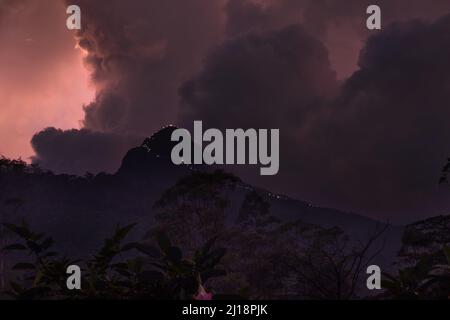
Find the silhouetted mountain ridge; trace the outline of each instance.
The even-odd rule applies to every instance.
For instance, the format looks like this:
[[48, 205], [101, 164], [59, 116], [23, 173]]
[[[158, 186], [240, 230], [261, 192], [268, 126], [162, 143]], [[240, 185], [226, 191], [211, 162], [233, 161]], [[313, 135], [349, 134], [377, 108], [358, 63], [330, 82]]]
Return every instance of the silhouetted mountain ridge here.
[[[23, 199], [23, 204], [15, 209], [10, 206], [2, 205], [2, 211], [14, 221], [24, 217], [37, 230], [44, 231], [54, 236], [65, 251], [81, 255], [90, 251], [101, 243], [102, 239], [109, 235], [116, 225], [139, 222], [134, 236], [139, 237], [152, 227], [154, 210], [153, 205], [167, 188], [175, 184], [178, 179], [197, 170], [214, 170], [214, 167], [200, 166], [174, 165], [170, 159], [171, 150], [175, 143], [171, 141], [171, 133], [177, 128], [169, 125], [143, 141], [141, 145], [130, 150], [126, 154], [118, 171], [114, 174], [99, 174], [95, 176], [82, 177], [70, 175], [57, 175], [47, 172], [29, 172], [25, 173], [1, 172], [2, 183], [0, 187], [0, 203], [4, 204], [9, 199]], [[325, 227], [337, 226], [356, 239], [364, 239], [380, 222], [355, 214], [327, 208], [317, 207], [307, 202], [293, 199], [241, 182], [230, 196], [229, 217], [235, 217], [246, 194], [254, 189], [260, 192], [270, 204], [272, 214], [285, 221], [300, 219], [306, 222]], [[392, 261], [400, 244], [402, 227], [393, 227], [388, 230], [387, 236], [390, 246], [385, 251], [386, 261]]]
[[171, 125], [161, 129], [150, 137], [146, 138], [140, 146], [130, 149], [123, 159], [120, 167], [117, 172], [118, 175], [142, 175], [146, 176], [150, 174], [157, 174], [163, 171], [169, 171], [173, 170], [178, 171], [170, 160], [171, 151], [176, 142], [171, 141], [172, 132], [177, 128]]

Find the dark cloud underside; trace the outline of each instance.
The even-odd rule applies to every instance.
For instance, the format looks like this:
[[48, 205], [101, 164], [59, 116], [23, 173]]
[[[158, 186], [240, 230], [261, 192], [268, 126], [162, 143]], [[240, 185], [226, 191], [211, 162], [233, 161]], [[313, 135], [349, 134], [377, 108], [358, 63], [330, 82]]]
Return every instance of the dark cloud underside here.
[[[369, 1], [298, 0], [160, 1], [79, 1], [74, 1], [83, 8], [84, 29], [79, 34], [80, 46], [87, 51], [87, 63], [97, 92], [95, 100], [85, 108], [84, 129], [77, 131], [61, 131], [49, 129], [36, 135], [33, 140], [37, 160], [56, 170], [89, 171], [118, 168], [122, 151], [135, 142], [132, 137], [148, 135], [166, 124], [176, 122], [189, 126], [193, 120], [203, 120], [206, 126], [225, 128], [248, 127], [281, 129], [281, 150], [280, 175], [270, 178], [262, 178], [246, 170], [238, 172], [250, 181], [318, 204], [351, 210], [381, 218], [404, 220], [439, 213], [448, 207], [449, 197], [436, 187], [440, 169], [450, 150], [450, 128], [446, 123], [450, 90], [450, 18], [443, 16], [450, 11], [450, 1], [378, 1], [383, 10], [383, 31], [369, 32], [365, 29], [365, 10]], [[103, 148], [101, 154], [92, 152], [96, 147]]]

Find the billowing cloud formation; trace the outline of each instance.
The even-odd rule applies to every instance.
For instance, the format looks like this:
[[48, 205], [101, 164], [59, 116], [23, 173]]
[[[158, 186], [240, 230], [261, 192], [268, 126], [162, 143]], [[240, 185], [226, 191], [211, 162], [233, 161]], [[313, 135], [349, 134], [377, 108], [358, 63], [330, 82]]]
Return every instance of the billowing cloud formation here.
[[83, 66], [81, 52], [75, 48], [74, 34], [65, 28], [65, 8], [61, 2], [50, 0], [35, 1], [31, 0], [1, 0], [0, 5], [0, 154], [10, 157], [21, 157], [25, 159], [34, 153], [30, 145], [30, 140], [34, 133], [48, 126], [56, 126], [62, 128], [69, 128], [78, 127], [79, 122], [83, 117], [82, 104], [90, 101], [92, 94], [88, 86], [89, 74]]
[[37, 161], [45, 168], [52, 168], [53, 171], [60, 172], [82, 174], [86, 173], [85, 168], [89, 168], [93, 173], [104, 172], [114, 172], [117, 168], [116, 163], [104, 159], [121, 159], [129, 149], [131, 145], [137, 146], [143, 141], [143, 137], [136, 137], [106, 133], [94, 132], [86, 129], [76, 130], [60, 130], [53, 128], [47, 128], [34, 136], [32, 140], [33, 147], [37, 150], [40, 150], [40, 157]]
[[[365, 27], [367, 15], [365, 13], [368, 6], [374, 4], [372, 0], [346, 0], [345, 2], [336, 0], [229, 0], [226, 7], [227, 15], [227, 33], [232, 36], [250, 32], [258, 32], [282, 28], [294, 23], [301, 23], [309, 33], [319, 38], [329, 49], [331, 63], [340, 79], [349, 77], [356, 69], [359, 52], [370, 33]], [[416, 18], [427, 19], [433, 19], [450, 12], [450, 2], [446, 0], [436, 0], [432, 2], [421, 0], [379, 0], [375, 3], [382, 8], [382, 22], [385, 27], [393, 21], [405, 21]]]
[[[449, 151], [450, 128], [446, 120], [450, 115], [448, 104], [450, 96], [450, 15], [434, 23], [412, 22], [394, 24], [369, 40], [360, 57], [359, 70], [343, 85], [338, 96], [331, 101], [327, 98], [333, 83], [327, 68], [326, 55], [304, 49], [314, 47], [296, 26], [276, 33], [267, 33], [257, 37], [251, 36], [237, 39], [220, 48], [207, 61], [202, 73], [186, 84], [182, 92], [185, 105], [191, 113], [190, 118], [202, 119], [210, 126], [231, 128], [241, 126], [248, 127], [281, 128], [281, 169], [277, 178], [260, 180], [262, 184], [317, 203], [374, 215], [408, 219], [445, 209], [449, 203], [448, 197], [437, 190], [437, 181], [441, 167]], [[292, 46], [297, 55], [291, 56], [289, 50]], [[294, 29], [296, 36], [286, 37]], [[303, 76], [311, 82], [299, 81]], [[278, 54], [281, 61], [272, 58]], [[269, 87], [265, 79], [271, 79]], [[314, 84], [323, 84], [321, 89]], [[285, 68], [280, 61], [286, 62]], [[289, 66], [295, 71], [289, 72]]]
[[[82, 7], [83, 29], [78, 35], [80, 47], [87, 53], [86, 61], [97, 93], [94, 101], [85, 108], [84, 129], [79, 131], [46, 130], [33, 138], [37, 159], [52, 169], [76, 172], [115, 169], [122, 156], [114, 151], [114, 138], [122, 145], [135, 142], [118, 136], [144, 136], [175, 120], [180, 112], [178, 90], [181, 95], [181, 123], [189, 125], [192, 119], [204, 120], [206, 126], [281, 128], [281, 173], [271, 180], [243, 172], [251, 181], [321, 205], [327, 205], [373, 215], [410, 219], [431, 214], [448, 207], [448, 197], [435, 190], [440, 168], [448, 153], [446, 142], [449, 131], [444, 124], [448, 91], [449, 19], [430, 22], [450, 9], [448, 0], [436, 0], [432, 4], [421, 0], [379, 0], [383, 13], [383, 31], [369, 33], [365, 28], [365, 10], [369, 1], [300, 0], [156, 1], [95, 1], [79, 0], [74, 2]], [[96, 143], [112, 148], [94, 155], [82, 148], [84, 144], [94, 151]], [[77, 154], [78, 165], [70, 166], [63, 156], [72, 160]], [[57, 154], [67, 140], [73, 148]], [[429, 22], [408, 22], [412, 18], [426, 18]], [[391, 21], [403, 22], [388, 28]]]
[[186, 122], [191, 124], [194, 119], [202, 119], [206, 125], [213, 125], [221, 128], [240, 127], [282, 128], [287, 129], [298, 128], [305, 124], [307, 118], [314, 115], [319, 105], [327, 98], [333, 97], [338, 87], [335, 74], [329, 64], [327, 51], [321, 42], [307, 34], [300, 26], [296, 25], [262, 35], [247, 35], [227, 42], [215, 50], [206, 61], [203, 72], [186, 83], [180, 90], [185, 106]]
[[321, 193], [335, 205], [349, 208], [362, 212], [393, 214], [399, 212], [410, 216], [441, 213], [448, 208], [449, 198], [446, 190], [438, 190], [437, 179], [443, 163], [449, 153], [450, 129], [446, 120], [450, 115], [449, 103], [450, 95], [450, 15], [430, 24], [416, 21], [394, 24], [384, 32], [370, 39], [362, 52], [359, 62], [360, 69], [345, 83], [340, 96], [332, 105], [332, 111], [321, 125], [317, 125], [308, 141], [327, 148], [329, 152], [321, 153], [314, 147], [311, 151], [333, 160], [328, 165], [330, 169], [323, 181], [329, 177], [331, 182]]
[[196, 70], [202, 58], [211, 44], [220, 41], [222, 28], [221, 15], [221, 1], [198, 0], [188, 1], [179, 0], [175, 1], [140, 0], [130, 1], [115, 0], [104, 3], [81, 0], [75, 2], [83, 8], [84, 28], [79, 34], [81, 47], [88, 52], [87, 62], [93, 69], [92, 77], [99, 90], [95, 101], [86, 107], [85, 128], [100, 131], [139, 134], [150, 134], [165, 124], [171, 123], [176, 117], [177, 99], [177, 89], [180, 83]]
[[[79, 45], [87, 54], [86, 62], [92, 72], [91, 77], [97, 91], [94, 101], [85, 108], [83, 127], [95, 131], [147, 136], [162, 126], [173, 122], [178, 112], [178, 100], [177, 91], [180, 85], [196, 71], [207, 51], [227, 37], [232, 38], [247, 33], [281, 28], [293, 23], [303, 22], [308, 33], [320, 36], [330, 51], [330, 60], [339, 78], [347, 76], [356, 69], [356, 59], [364, 36], [364, 24], [366, 2], [350, 1], [344, 5], [337, 1], [287, 0], [230, 0], [210, 1], [206, 0], [182, 1], [135, 0], [126, 2], [121, 0], [105, 1], [95, 1], [78, 0], [65, 3], [76, 4], [82, 8], [83, 29], [79, 34]], [[449, 5], [440, 0], [432, 6], [416, 0], [406, 6], [403, 0], [383, 2], [384, 12], [383, 19], [389, 21], [392, 17], [405, 16], [405, 12], [394, 8], [406, 8], [407, 17], [417, 14], [432, 16]], [[41, 150], [36, 150], [38, 159]], [[65, 28], [52, 28], [60, 30]]]
[[[210, 46], [221, 41], [224, 21], [222, 9], [222, 1], [196, 0], [191, 1], [177, 0], [172, 1], [144, 0], [125, 1], [121, 0], [103, 1], [77, 0], [69, 3], [79, 5], [82, 9], [82, 29], [78, 35], [79, 45], [87, 56], [85, 62], [91, 73], [91, 80], [96, 89], [95, 100], [84, 108], [85, 114], [83, 122], [84, 129], [92, 131], [92, 136], [98, 137], [102, 132], [106, 135], [104, 139], [109, 141], [112, 136], [124, 135], [129, 136], [148, 136], [163, 126], [174, 122], [177, 114], [178, 88], [200, 65], [201, 60]], [[79, 143], [73, 143], [77, 131], [54, 131], [52, 135], [61, 134], [61, 139], [40, 141], [45, 135], [37, 134], [32, 141], [36, 153], [35, 161], [40, 162], [57, 171], [62, 168], [59, 164], [60, 158], [52, 151], [60, 148], [66, 138], [70, 138], [70, 144], [81, 149], [75, 152], [80, 157], [92, 157], [82, 152], [82, 144], [87, 142], [86, 132], [82, 130]], [[114, 150], [108, 153], [104, 153], [103, 161], [96, 157], [95, 162], [85, 158], [81, 164], [101, 163], [113, 172], [119, 165], [122, 157]], [[79, 173], [88, 170], [94, 172], [98, 165], [77, 168], [73, 166], [70, 173]], [[46, 143], [59, 143], [48, 147]]]

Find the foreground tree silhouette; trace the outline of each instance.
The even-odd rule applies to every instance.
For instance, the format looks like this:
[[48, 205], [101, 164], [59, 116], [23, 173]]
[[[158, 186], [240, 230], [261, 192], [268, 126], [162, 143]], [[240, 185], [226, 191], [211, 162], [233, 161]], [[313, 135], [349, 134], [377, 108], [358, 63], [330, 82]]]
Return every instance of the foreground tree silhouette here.
[[[207, 172], [193, 171], [165, 192], [155, 206], [157, 213], [154, 228], [142, 242], [124, 245], [127, 234], [133, 230], [133, 225], [117, 227], [116, 231], [90, 259], [79, 261], [83, 276], [82, 282], [83, 292], [68, 292], [58, 275], [74, 259], [63, 257], [50, 250], [54, 247], [44, 235], [34, 234], [27, 225], [9, 225], [8, 229], [23, 240], [5, 251], [29, 252], [36, 258], [32, 261], [26, 260], [15, 266], [17, 277], [8, 292], [16, 298], [83, 299], [132, 299], [137, 298], [160, 299], [186, 299], [210, 297], [210, 293], [233, 293], [238, 292], [242, 296], [254, 299], [300, 298], [305, 299], [349, 299], [357, 297], [358, 278], [365, 263], [372, 255], [364, 243], [360, 244], [348, 240], [345, 234], [337, 228], [326, 228], [306, 223], [298, 219], [280, 220], [270, 206], [274, 199], [270, 193], [250, 187], [232, 175], [221, 171]], [[88, 178], [74, 177], [77, 182], [83, 182]], [[369, 241], [368, 248], [372, 247], [376, 241]]]
[[449, 247], [450, 241], [450, 216], [437, 216], [410, 224], [405, 229], [402, 239], [402, 246], [399, 252], [399, 264], [400, 268], [397, 275], [384, 274], [383, 286], [388, 289], [387, 296], [396, 299], [448, 299], [450, 295], [450, 251]]
[[214, 285], [222, 290], [236, 292], [254, 299], [276, 299], [285, 297], [307, 299], [352, 299], [357, 297], [361, 276], [367, 266], [383, 248], [378, 241], [388, 226], [382, 225], [362, 243], [355, 243], [339, 228], [326, 228], [306, 223], [300, 220], [282, 221], [275, 215], [271, 213], [267, 194], [250, 188], [243, 200], [236, 217], [229, 216], [230, 211], [226, 210], [231, 204], [231, 199], [237, 198], [232, 192], [236, 186], [245, 187], [237, 178], [222, 171], [213, 172], [195, 172], [180, 180], [165, 192], [155, 206], [158, 210], [156, 230], [164, 230], [181, 246], [189, 251], [201, 246], [206, 239], [214, 235], [218, 237], [219, 244], [229, 251], [223, 262], [228, 275], [214, 281]]
[[319, 300], [346, 300], [360, 298], [359, 293], [360, 286], [365, 283], [360, 281], [367, 268], [380, 253], [383, 249], [384, 243], [380, 241], [383, 235], [389, 226], [380, 224], [371, 234], [367, 240], [355, 243], [344, 233], [339, 228], [321, 229], [313, 229], [314, 234], [309, 244], [307, 244], [300, 254], [294, 254], [290, 262], [296, 276], [296, 284], [302, 288], [304, 297]]
[[[392, 275], [384, 272], [383, 287], [387, 289], [385, 296], [392, 299], [450, 299], [450, 216], [438, 216], [415, 222], [405, 227], [402, 239], [402, 246], [399, 252], [399, 270], [397, 275]], [[442, 169], [439, 181], [439, 185], [448, 185], [448, 175], [450, 171], [450, 157]]]
[[[13, 268], [18, 274], [18, 281], [10, 281], [10, 288], [6, 293], [16, 299], [176, 299], [192, 299], [201, 295], [205, 297], [205, 284], [210, 278], [222, 276], [226, 273], [218, 267], [227, 250], [220, 248], [215, 248], [215, 239], [210, 240], [189, 259], [184, 256], [180, 248], [173, 245], [166, 235], [161, 233], [156, 236], [157, 247], [145, 242], [123, 244], [124, 239], [133, 228], [134, 224], [123, 227], [118, 226], [112, 237], [105, 240], [103, 245], [97, 253], [87, 261], [75, 260], [62, 256], [51, 250], [54, 244], [53, 239], [42, 234], [31, 231], [26, 222], [19, 225], [8, 224], [4, 226], [19, 237], [22, 241], [6, 246], [3, 251], [20, 251], [28, 253], [34, 259], [14, 264]], [[78, 264], [83, 269], [82, 290], [75, 290], [71, 291], [66, 288], [66, 267], [72, 264]]]
[[[2, 248], [7, 245], [10, 235], [7, 229], [3, 227], [3, 224], [8, 221], [15, 219], [20, 208], [24, 202], [21, 198], [4, 196], [0, 189], [0, 248]], [[26, 163], [20, 159], [9, 159], [3, 156], [0, 156], [0, 175], [7, 174], [15, 174], [22, 173], [32, 168], [28, 167]], [[4, 290], [6, 286], [6, 257], [3, 251], [0, 250], [0, 290]], [[1, 185], [0, 188], [4, 188], [7, 186]]]
[[205, 172], [195, 172], [181, 179], [172, 187], [165, 191], [161, 198], [156, 202], [154, 207], [158, 211], [156, 218], [159, 230], [162, 230], [184, 247], [189, 250], [194, 250], [201, 247], [210, 239], [224, 233], [226, 221], [226, 210], [230, 204], [229, 197], [230, 192], [233, 191], [236, 185], [241, 180], [233, 175], [218, 170], [211, 173]]

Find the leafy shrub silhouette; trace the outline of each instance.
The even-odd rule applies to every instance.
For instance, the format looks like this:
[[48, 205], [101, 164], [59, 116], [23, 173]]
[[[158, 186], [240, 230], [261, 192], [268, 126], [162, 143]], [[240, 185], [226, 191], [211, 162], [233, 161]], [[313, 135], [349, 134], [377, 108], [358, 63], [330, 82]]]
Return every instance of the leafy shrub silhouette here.
[[449, 247], [450, 241], [450, 216], [436, 216], [410, 224], [405, 228], [402, 240], [402, 246], [399, 252], [399, 270], [397, 275], [384, 274], [383, 287], [387, 289], [387, 296], [394, 299], [448, 299], [450, 294], [450, 251]]
[[[213, 286], [223, 292], [237, 292], [246, 297], [253, 299], [275, 299], [286, 298], [309, 299], [357, 299], [363, 270], [382, 248], [376, 250], [377, 242], [388, 226], [379, 225], [363, 242], [355, 243], [340, 228], [327, 228], [307, 223], [299, 219], [284, 221], [271, 213], [267, 193], [247, 186], [234, 175], [218, 170], [209, 172], [195, 171], [180, 180], [172, 187], [167, 190], [155, 204], [157, 211], [155, 229], [167, 232], [184, 250], [191, 252], [204, 244], [206, 240], [214, 234], [222, 247], [227, 248], [229, 252], [222, 263], [228, 275], [212, 281]], [[233, 192], [237, 188], [249, 190], [244, 196], [239, 211], [235, 214], [229, 209], [236, 196]]]
[[157, 229], [165, 231], [169, 236], [174, 238], [188, 250], [194, 250], [200, 246], [204, 245], [208, 240], [219, 235], [223, 235], [227, 221], [226, 210], [230, 206], [229, 193], [233, 191], [240, 179], [219, 169], [211, 173], [205, 172], [195, 172], [182, 178], [173, 186], [167, 189], [162, 195], [160, 199], [156, 201], [154, 207], [158, 212], [155, 216], [157, 224]]
[[[414, 266], [406, 267], [399, 270], [398, 275], [394, 276], [387, 273], [383, 273], [382, 285], [387, 291], [386, 296], [393, 299], [423, 300], [436, 299], [450, 299], [450, 247], [444, 245], [443, 249], [437, 252], [433, 255], [428, 254], [421, 257]], [[445, 257], [445, 263], [436, 263], [436, 256], [440, 261], [440, 257]]]
[[[240, 293], [239, 298], [266, 299], [294, 298], [301, 299], [351, 299], [358, 298], [359, 275], [371, 257], [371, 250], [379, 234], [365, 242], [356, 245], [339, 228], [327, 228], [307, 223], [298, 219], [282, 220], [270, 207], [272, 195], [266, 191], [249, 186], [233, 175], [219, 170], [205, 172], [193, 170], [164, 192], [154, 206], [156, 212], [149, 237], [138, 243], [126, 243], [127, 236], [135, 225], [118, 226], [112, 236], [104, 241], [103, 246], [87, 260], [74, 260], [56, 253], [51, 238], [32, 232], [26, 224], [8, 225], [7, 229], [22, 240], [7, 247], [2, 253], [17, 251], [23, 258], [27, 252], [32, 257], [14, 266], [14, 277], [8, 272], [8, 279], [15, 279], [8, 288], [9, 295], [18, 299], [176, 299], [209, 298], [209, 294], [204, 292], [205, 283], [217, 293]], [[99, 185], [112, 183], [109, 176], [98, 175], [94, 178], [89, 174], [85, 177], [65, 176], [54, 176], [66, 187], [68, 181], [76, 186], [74, 190], [82, 189], [95, 190]], [[65, 282], [67, 278], [66, 269], [72, 262], [82, 267], [82, 290], [67, 290]], [[83, 206], [77, 207], [78, 202], [89, 202], [93, 199], [70, 195], [72, 214], [83, 212]], [[11, 174], [10, 182], [18, 177], [11, 173], [15, 164], [5, 161], [4, 170]], [[33, 173], [32, 178], [44, 183], [50, 173]], [[118, 198], [123, 203], [133, 202], [135, 198]], [[70, 223], [76, 223], [80, 218], [74, 215]], [[68, 229], [55, 229], [55, 235]], [[8, 264], [13, 261], [14, 256], [8, 258]], [[236, 201], [242, 201], [241, 206], [236, 206]], [[84, 248], [77, 251], [87, 254]], [[217, 294], [213, 298], [225, 298]], [[8, 197], [17, 195], [11, 192]], [[248, 190], [245, 195], [241, 190]]]
[[[10, 288], [6, 293], [15, 299], [193, 299], [198, 292], [204, 292], [203, 285], [208, 279], [225, 275], [224, 271], [219, 268], [220, 262], [226, 253], [225, 249], [215, 247], [216, 238], [211, 239], [189, 259], [184, 256], [180, 248], [174, 246], [164, 233], [158, 233], [155, 237], [156, 246], [148, 242], [136, 242], [123, 244], [124, 240], [136, 224], [131, 224], [123, 227], [118, 226], [112, 236], [104, 241], [103, 245], [98, 252], [94, 254], [92, 258], [86, 261], [70, 259], [51, 250], [54, 244], [53, 240], [42, 233], [32, 232], [26, 223], [22, 221], [21, 225], [5, 224], [5, 227], [18, 236], [21, 241], [7, 246], [3, 250], [7, 252], [14, 251], [19, 251], [27, 253], [32, 257], [30, 261], [16, 263], [13, 267], [19, 274], [20, 281], [10, 281]], [[82, 265], [82, 290], [68, 290], [66, 284], [67, 275], [66, 271], [68, 266], [73, 264]], [[132, 252], [140, 254], [132, 256]]]

